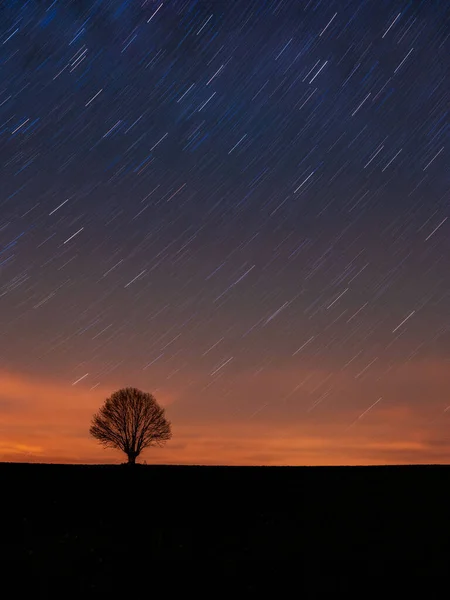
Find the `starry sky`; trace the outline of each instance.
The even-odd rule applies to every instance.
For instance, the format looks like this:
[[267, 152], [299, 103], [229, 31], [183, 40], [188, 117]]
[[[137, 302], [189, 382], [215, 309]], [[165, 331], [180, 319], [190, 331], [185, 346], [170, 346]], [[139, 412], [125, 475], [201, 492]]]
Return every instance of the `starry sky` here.
[[162, 449], [149, 449], [140, 457], [150, 462], [194, 464], [302, 465], [445, 463], [450, 458], [449, 201], [450, 4], [446, 1], [342, 0], [3, 0], [0, 9], [0, 460], [51, 462], [122, 462], [121, 453], [101, 448], [87, 433], [91, 416], [113, 390], [130, 385], [153, 393], [172, 423], [173, 439]]

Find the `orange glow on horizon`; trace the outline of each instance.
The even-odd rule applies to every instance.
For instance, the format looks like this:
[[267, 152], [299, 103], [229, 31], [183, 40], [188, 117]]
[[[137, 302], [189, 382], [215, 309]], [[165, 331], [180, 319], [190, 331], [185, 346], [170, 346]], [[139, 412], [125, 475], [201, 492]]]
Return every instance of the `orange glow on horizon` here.
[[[227, 419], [211, 415], [207, 418], [193, 409], [185, 415], [182, 408], [189, 400], [189, 394], [174, 390], [172, 394], [155, 393], [156, 400], [166, 408], [166, 416], [172, 423], [173, 439], [163, 448], [148, 448], [142, 454], [137, 461], [160, 464], [296, 465], [354, 465], [447, 463], [450, 452], [449, 431], [445, 402], [437, 397], [425, 408], [418, 396], [426, 382], [431, 380], [436, 390], [445, 389], [450, 382], [450, 376], [445, 361], [400, 367], [389, 375], [399, 401], [408, 393], [408, 402], [395, 403], [387, 398], [360, 419], [355, 406], [347, 409], [342, 403], [335, 413], [332, 401], [326, 406], [308, 411], [308, 405], [303, 397], [296, 402], [305, 402], [305, 408], [296, 419], [283, 420], [283, 411], [276, 412], [276, 402], [261, 409]], [[121, 385], [98, 387], [92, 390], [62, 382], [35, 378], [18, 373], [0, 372], [0, 461], [25, 462], [107, 464], [125, 462], [125, 456], [119, 451], [103, 449], [88, 433], [90, 419], [110, 393]], [[354, 396], [361, 397], [361, 386], [355, 384], [354, 377], [342, 376], [337, 390], [350, 399]], [[241, 393], [247, 395], [251, 387], [254, 397], [268, 385], [264, 378], [260, 382], [242, 377]], [[281, 371], [271, 373], [272, 386], [283, 383], [289, 384], [293, 373]], [[372, 403], [362, 398], [360, 414]], [[366, 387], [368, 395], [373, 382]]]

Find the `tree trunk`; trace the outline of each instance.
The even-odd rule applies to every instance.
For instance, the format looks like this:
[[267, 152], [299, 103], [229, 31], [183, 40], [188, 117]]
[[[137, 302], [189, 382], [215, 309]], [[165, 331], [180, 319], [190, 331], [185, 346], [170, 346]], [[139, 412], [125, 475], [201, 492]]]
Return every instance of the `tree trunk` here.
[[128, 456], [128, 464], [130, 464], [135, 465], [136, 461], [136, 455], [133, 453], [129, 453]]

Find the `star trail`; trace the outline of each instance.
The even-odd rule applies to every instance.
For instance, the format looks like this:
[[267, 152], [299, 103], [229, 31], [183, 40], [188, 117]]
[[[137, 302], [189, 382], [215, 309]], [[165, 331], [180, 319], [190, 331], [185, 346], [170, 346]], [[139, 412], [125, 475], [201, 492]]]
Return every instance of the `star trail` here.
[[91, 414], [111, 391], [129, 384], [153, 392], [173, 422], [173, 442], [147, 456], [152, 461], [240, 464], [362, 464], [447, 461], [450, 453], [449, 223], [450, 5], [444, 1], [269, 0], [5, 1], [0, 4], [0, 330], [1, 337], [0, 454], [4, 460], [24, 460], [24, 453], [39, 461], [108, 461], [89, 440], [87, 429]]

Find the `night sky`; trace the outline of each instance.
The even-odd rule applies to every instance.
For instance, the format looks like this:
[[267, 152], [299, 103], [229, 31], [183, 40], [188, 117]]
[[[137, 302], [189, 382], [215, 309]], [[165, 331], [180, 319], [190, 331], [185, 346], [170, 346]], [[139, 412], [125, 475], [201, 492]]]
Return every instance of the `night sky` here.
[[450, 3], [446, 1], [267, 0], [47, 1], [3, 0], [0, 5], [0, 460], [55, 462], [122, 462], [123, 454], [101, 448], [88, 434], [90, 418], [112, 391], [129, 385], [153, 393], [172, 423], [173, 438], [164, 449], [149, 449], [140, 457], [150, 462], [210, 464], [341, 464], [446, 463], [450, 456], [450, 311], [449, 128]]

